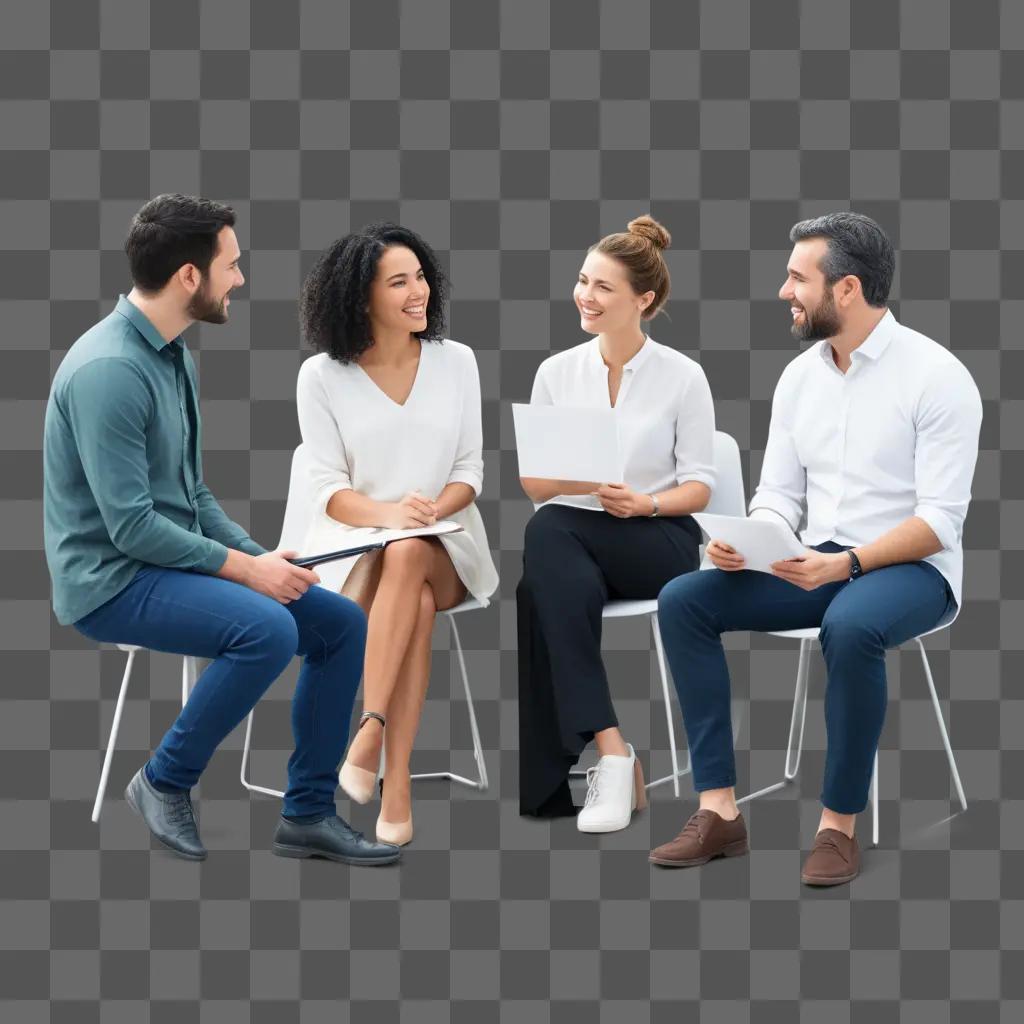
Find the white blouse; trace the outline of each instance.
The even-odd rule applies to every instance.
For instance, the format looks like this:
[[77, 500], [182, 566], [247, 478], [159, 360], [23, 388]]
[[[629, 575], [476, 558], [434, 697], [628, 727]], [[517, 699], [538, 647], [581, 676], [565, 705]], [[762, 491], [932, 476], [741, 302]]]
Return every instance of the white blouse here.
[[[624, 366], [615, 406], [624, 470], [623, 482], [639, 493], [659, 493], [691, 480], [714, 487], [713, 442], [715, 426], [713, 399], [702, 366], [685, 355], [647, 337], [638, 352]], [[608, 370], [600, 351], [598, 336], [545, 360], [537, 370], [530, 404], [609, 408]], [[546, 502], [602, 510], [599, 500], [591, 495], [558, 495]]]
[[[300, 368], [297, 384], [297, 409], [302, 440], [312, 463], [313, 518], [303, 550], [326, 550], [355, 543], [372, 528], [349, 526], [329, 517], [325, 511], [333, 493], [350, 488], [378, 502], [395, 502], [414, 489], [435, 500], [448, 483], [465, 482], [479, 495], [483, 479], [480, 377], [472, 349], [451, 339], [440, 342], [423, 341], [416, 378], [404, 405], [390, 399], [357, 363], [343, 364], [323, 353], [308, 358]], [[464, 527], [463, 532], [440, 537], [469, 593], [486, 606], [499, 583], [479, 509], [474, 502], [448, 518]], [[353, 558], [317, 567], [323, 583], [339, 590], [357, 560]]]

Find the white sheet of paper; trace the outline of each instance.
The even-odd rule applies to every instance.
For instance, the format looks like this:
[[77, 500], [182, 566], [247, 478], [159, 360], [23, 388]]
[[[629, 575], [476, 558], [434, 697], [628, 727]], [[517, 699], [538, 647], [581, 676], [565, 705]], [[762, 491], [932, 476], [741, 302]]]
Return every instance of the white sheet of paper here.
[[376, 528], [360, 543], [370, 543], [374, 541], [387, 539], [388, 541], [416, 537], [440, 536], [445, 534], [463, 531], [463, 526], [451, 520], [442, 520], [431, 526], [403, 529]]
[[618, 483], [624, 481], [616, 417], [613, 409], [544, 406], [513, 403], [513, 412], [520, 476], [550, 479]]
[[771, 563], [803, 555], [808, 550], [783, 522], [766, 519], [728, 516], [710, 513], [694, 513], [693, 517], [711, 539], [724, 541], [744, 557], [747, 569], [771, 573]]

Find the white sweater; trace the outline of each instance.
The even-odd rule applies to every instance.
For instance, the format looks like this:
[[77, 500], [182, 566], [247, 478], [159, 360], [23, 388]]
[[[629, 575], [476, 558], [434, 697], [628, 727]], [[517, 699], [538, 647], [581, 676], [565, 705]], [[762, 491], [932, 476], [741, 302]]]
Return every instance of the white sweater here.
[[[434, 500], [449, 482], [467, 482], [479, 496], [483, 477], [480, 379], [473, 350], [460, 343], [447, 339], [442, 342], [422, 342], [421, 358], [413, 386], [403, 406], [390, 399], [357, 363], [343, 364], [321, 352], [302, 363], [297, 382], [297, 407], [302, 440], [312, 462], [313, 521], [303, 550], [324, 550], [353, 543], [369, 529], [348, 526], [326, 516], [327, 501], [339, 490], [352, 489], [378, 502], [394, 502], [415, 489]], [[469, 593], [486, 605], [499, 584], [482, 519], [475, 503], [449, 517], [465, 531], [440, 538]], [[322, 582], [340, 590], [356, 560], [349, 559], [319, 567]]]

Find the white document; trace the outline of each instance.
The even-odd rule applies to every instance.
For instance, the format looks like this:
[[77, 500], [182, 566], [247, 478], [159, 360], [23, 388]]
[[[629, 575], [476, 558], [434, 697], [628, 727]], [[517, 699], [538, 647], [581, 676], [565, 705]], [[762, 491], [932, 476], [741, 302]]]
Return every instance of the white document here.
[[719, 540], [728, 544], [746, 560], [744, 568], [769, 573], [774, 562], [804, 555], [808, 549], [781, 520], [727, 516], [710, 513], [694, 513], [693, 517], [712, 540]]
[[451, 520], [442, 520], [431, 526], [402, 529], [373, 528], [373, 532], [368, 535], [368, 540], [373, 541], [380, 540], [388, 542], [395, 540], [416, 537], [437, 536], [462, 531], [464, 527]]
[[513, 403], [513, 412], [520, 476], [602, 483], [623, 483], [623, 464], [620, 448], [616, 415], [613, 409], [547, 406]]

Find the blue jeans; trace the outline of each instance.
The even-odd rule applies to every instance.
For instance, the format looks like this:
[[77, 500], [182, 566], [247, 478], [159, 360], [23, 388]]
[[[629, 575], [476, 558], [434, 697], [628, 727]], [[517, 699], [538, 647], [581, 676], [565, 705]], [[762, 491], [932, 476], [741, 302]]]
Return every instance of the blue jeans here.
[[74, 624], [81, 633], [96, 641], [133, 644], [153, 650], [213, 659], [196, 683], [188, 701], [154, 753], [149, 765], [150, 778], [158, 785], [186, 790], [195, 785], [218, 745], [239, 724], [297, 653], [304, 657], [291, 707], [295, 749], [288, 762], [288, 785], [282, 813], [290, 817], [334, 814], [338, 767], [347, 742], [352, 709], [362, 669], [366, 630], [365, 615], [353, 601], [314, 585], [301, 598], [284, 605], [242, 585], [206, 574], [149, 566], [139, 571], [125, 590]]
[[[889, 566], [866, 574], [854, 582], [842, 581], [807, 591], [777, 577], [762, 572], [707, 570], [680, 576], [665, 586], [659, 596], [660, 628], [682, 710], [690, 751], [696, 791], [736, 786], [736, 773], [731, 727], [730, 682], [720, 634], [733, 630], [776, 631], [818, 626], [828, 679], [825, 697], [825, 719], [828, 745], [821, 802], [837, 814], [855, 814], [866, 807], [875, 754], [884, 722], [887, 700], [885, 652], [953, 617], [955, 602], [943, 576], [927, 562], [914, 562]], [[825, 553], [845, 550], [831, 541], [814, 548]]]

